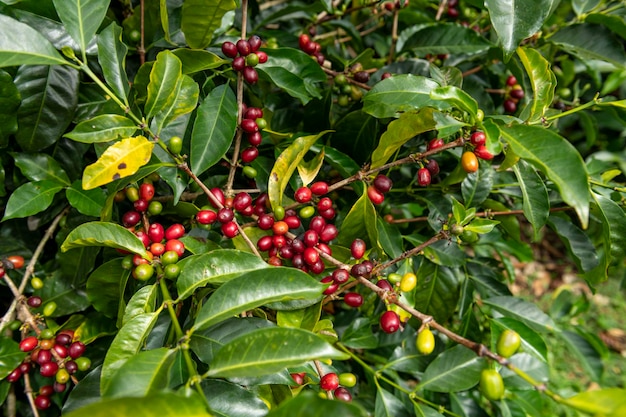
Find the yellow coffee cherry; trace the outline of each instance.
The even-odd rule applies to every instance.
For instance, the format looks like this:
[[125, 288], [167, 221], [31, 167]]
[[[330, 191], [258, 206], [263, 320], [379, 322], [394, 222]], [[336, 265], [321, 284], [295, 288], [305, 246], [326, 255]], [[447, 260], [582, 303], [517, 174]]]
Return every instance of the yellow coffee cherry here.
[[433, 334], [431, 330], [426, 326], [418, 335], [416, 341], [416, 346], [418, 351], [422, 354], [427, 355], [433, 352], [435, 347], [435, 339]]
[[404, 274], [400, 282], [400, 290], [403, 292], [409, 292], [413, 290], [416, 286], [417, 284], [417, 278], [415, 274], [411, 272]]

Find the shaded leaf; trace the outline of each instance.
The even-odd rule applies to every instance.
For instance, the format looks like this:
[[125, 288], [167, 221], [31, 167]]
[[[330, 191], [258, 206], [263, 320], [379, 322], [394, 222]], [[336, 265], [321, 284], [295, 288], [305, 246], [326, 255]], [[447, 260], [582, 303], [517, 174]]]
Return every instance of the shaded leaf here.
[[571, 143], [557, 134], [541, 127], [522, 125], [512, 125], [502, 131], [502, 136], [509, 145], [514, 153], [540, 170], [557, 186], [564, 202], [573, 207], [578, 215], [584, 229], [588, 224], [590, 194], [588, 182], [588, 175], [581, 155]]
[[138, 136], [123, 139], [107, 148], [107, 149], [96, 162], [87, 166], [84, 171], [82, 181], [83, 189], [88, 190], [107, 184], [111, 182], [131, 175], [136, 172], [150, 160], [154, 143], [142, 136]]
[[[158, 284], [153, 284], [151, 285], [147, 285], [141, 288], [137, 291], [133, 295], [125, 307], [121, 302], [120, 307], [123, 313], [122, 321], [121, 322], [123, 326], [135, 317], [147, 313], [151, 313], [155, 311], [157, 297], [159, 288]], [[120, 284], [120, 294], [123, 294], [126, 281], [125, 279], [122, 286]]]
[[197, 288], [205, 286], [209, 284], [220, 285], [237, 277], [259, 269], [270, 268], [270, 265], [257, 256], [250, 253], [228, 249], [218, 249], [207, 253], [189, 256], [180, 262], [181, 272], [176, 284], [178, 292], [178, 299], [183, 300], [192, 294]]
[[197, 330], [202, 329], [242, 312], [271, 303], [298, 301], [302, 304], [295, 308], [305, 307], [319, 301], [324, 286], [304, 272], [286, 267], [276, 267], [269, 269], [258, 269], [233, 279], [225, 283], [215, 291], [206, 303], [201, 308], [192, 329]]
[[594, 246], [592, 242], [587, 235], [568, 219], [564, 219], [556, 216], [549, 216], [548, 223], [552, 229], [558, 234], [572, 256], [578, 268], [583, 272], [587, 272], [599, 265], [599, 259]]
[[553, 100], [555, 87], [557, 83], [555, 74], [552, 72], [550, 63], [535, 49], [521, 47], [517, 49], [517, 54], [528, 74], [533, 92], [532, 100], [529, 106], [525, 108], [520, 117], [530, 123], [540, 122], [544, 116], [547, 109], [551, 108]]
[[141, 240], [132, 232], [120, 225], [107, 222], [99, 222], [95, 221], [81, 224], [70, 232], [61, 246], [62, 251], [84, 246], [104, 246], [124, 250], [141, 255], [146, 254], [146, 250]]
[[6, 337], [0, 337], [0, 380], [6, 378], [14, 369], [18, 367], [25, 357], [26, 353], [22, 352], [19, 347], [19, 344], [10, 338]]
[[17, 111], [21, 102], [21, 96], [13, 81], [13, 77], [8, 73], [6, 71], [0, 70], [0, 147], [5, 147], [8, 137], [16, 132], [18, 128], [17, 119]]
[[120, 115], [106, 114], [102, 114], [91, 119], [80, 122], [76, 126], [71, 132], [65, 134], [64, 136], [78, 142], [87, 143], [104, 143], [116, 140], [121, 137], [127, 137], [131, 136], [136, 132], [138, 128], [132, 120]]
[[602, 25], [586, 23], [575, 24], [562, 27], [550, 37], [550, 41], [560, 46], [568, 52], [583, 59], [596, 59], [610, 62], [617, 66], [622, 67], [626, 66], [626, 53], [620, 40], [608, 29]]
[[277, 408], [273, 408], [267, 415], [267, 417], [325, 417], [330, 416], [353, 417], [365, 417], [369, 414], [355, 403], [348, 403], [340, 401], [334, 401], [321, 398], [312, 391], [304, 391], [296, 396], [280, 404]]
[[5, 209], [2, 221], [14, 218], [24, 218], [38, 213], [46, 209], [52, 204], [54, 196], [65, 187], [54, 181], [46, 180], [25, 183], [17, 188], [10, 196]]
[[182, 65], [179, 59], [172, 53], [166, 50], [159, 53], [155, 62], [150, 72], [150, 81], [147, 87], [147, 97], [144, 109], [147, 118], [149, 119], [173, 104], [177, 94], [177, 87], [182, 76]]
[[40, 296], [44, 301], [44, 308], [47, 303], [54, 302], [57, 306], [53, 313], [50, 317], [59, 317], [86, 310], [90, 305], [85, 293], [81, 288], [74, 287], [72, 282], [68, 280], [61, 274], [57, 271], [51, 278], [47, 278], [42, 289], [36, 291], [36, 295]]
[[182, 74], [191, 74], [209, 69], [216, 68], [229, 63], [229, 61], [220, 57], [214, 53], [204, 50], [195, 50], [184, 48], [180, 48], [172, 51], [172, 53], [178, 57], [182, 64]]
[[120, 311], [120, 304], [123, 304], [123, 294], [130, 272], [123, 269], [121, 265], [121, 258], [116, 258], [104, 263], [89, 275], [86, 285], [87, 296], [96, 311], [100, 312], [111, 318], [116, 318]]
[[7, 67], [23, 65], [62, 65], [68, 63], [58, 52], [52, 44], [41, 34], [30, 26], [3, 14], [0, 14], [0, 67]]
[[460, 53], [473, 55], [487, 51], [493, 45], [484, 37], [479, 35], [471, 29], [454, 23], [439, 23], [435, 24], [425, 24], [410, 28], [410, 35], [401, 46], [404, 51], [411, 50], [417, 55], [423, 56], [427, 54], [456, 54]]
[[329, 131], [323, 131], [316, 135], [302, 136], [295, 139], [292, 144], [287, 147], [278, 157], [275, 162], [269, 177], [268, 186], [268, 194], [271, 205], [274, 210], [279, 206], [282, 206], [282, 202], [283, 194], [290, 180], [292, 175], [308, 151], [315, 142]]
[[371, 159], [371, 167], [376, 168], [385, 164], [404, 144], [418, 135], [425, 132], [434, 130], [436, 127], [436, 123], [433, 117], [433, 108], [425, 108], [415, 112], [410, 112], [402, 113], [398, 119], [391, 122], [381, 137], [378, 146], [374, 149]]
[[213, 89], [198, 108], [191, 138], [190, 157], [190, 165], [195, 175], [200, 175], [220, 160], [227, 152], [233, 140], [236, 129], [237, 119], [237, 103], [235, 95], [228, 85], [224, 84]]
[[392, 393], [381, 387], [377, 387], [374, 412], [374, 417], [409, 417], [410, 414], [402, 402]]
[[550, 202], [547, 190], [543, 181], [536, 171], [527, 165], [524, 161], [520, 161], [512, 167], [517, 178], [523, 199], [523, 207], [524, 215], [531, 224], [533, 228], [535, 242], [539, 237], [540, 230], [545, 224], [549, 215]]
[[[110, 23], [98, 36], [97, 42], [98, 48], [98, 60], [102, 69], [103, 76], [109, 87], [126, 103], [130, 86], [126, 73], [125, 62], [126, 56], [128, 49], [121, 39], [123, 29], [114, 23]], [[122, 135], [120, 136], [129, 136], [130, 134]]]
[[[220, 377], [257, 376], [274, 373], [288, 367], [299, 365], [311, 360], [322, 359], [343, 359], [348, 358], [346, 354], [337, 350], [319, 336], [306, 330], [274, 327], [254, 331], [237, 338], [227, 344], [217, 352], [206, 375], [210, 377]], [[254, 346], [258, 348], [251, 349]]]
[[486, 200], [490, 193], [493, 185], [493, 177], [494, 171], [491, 166], [484, 165], [473, 175], [467, 175], [461, 183], [461, 190], [464, 201], [466, 207], [473, 207], [478, 206]]
[[378, 231], [376, 227], [376, 221], [377, 215], [375, 207], [369, 198], [365, 189], [363, 193], [350, 209], [343, 221], [337, 239], [338, 246], [350, 247], [351, 243], [357, 238], [364, 240], [368, 248], [375, 248], [379, 249], [380, 245], [378, 241]]
[[14, 81], [22, 97], [22, 102], [18, 110], [18, 120], [19, 128], [15, 136], [20, 147], [25, 151], [39, 151], [56, 142], [65, 131], [72, 119], [78, 100], [78, 72], [71, 68], [63, 66], [21, 66], [18, 71]]
[[214, 379], [206, 379], [201, 382], [202, 389], [212, 410], [229, 417], [264, 417], [269, 410], [267, 404], [254, 392], [239, 385], [225, 381]]
[[461, 345], [457, 345], [452, 348], [447, 350], [435, 358], [435, 360], [427, 367], [421, 380], [416, 389], [424, 389], [437, 392], [453, 392], [466, 390], [474, 386], [478, 383], [482, 371], [487, 365], [486, 360], [478, 356], [471, 350]]
[[439, 322], [445, 322], [453, 313], [449, 307], [457, 304], [459, 296], [461, 277], [459, 273], [453, 269], [437, 265], [429, 261], [425, 261], [420, 264], [417, 273], [418, 281], [414, 296], [415, 308], [427, 314], [431, 315]]
[[544, 333], [550, 331], [558, 330], [554, 321], [534, 304], [530, 302], [510, 296], [496, 296], [484, 300], [484, 303], [490, 306], [505, 316], [515, 319], [522, 322], [532, 329], [540, 333]]
[[66, 197], [71, 206], [81, 213], [87, 216], [99, 217], [101, 212], [104, 207], [106, 200], [106, 194], [104, 190], [100, 188], [89, 190], [83, 190], [80, 180], [76, 180], [71, 186], [66, 189]]
[[68, 175], [58, 162], [52, 156], [42, 153], [31, 153], [15, 152], [10, 154], [12, 155], [16, 165], [20, 170], [23, 175], [31, 181], [39, 181], [46, 180], [55, 182], [61, 185], [70, 185], [70, 181]]

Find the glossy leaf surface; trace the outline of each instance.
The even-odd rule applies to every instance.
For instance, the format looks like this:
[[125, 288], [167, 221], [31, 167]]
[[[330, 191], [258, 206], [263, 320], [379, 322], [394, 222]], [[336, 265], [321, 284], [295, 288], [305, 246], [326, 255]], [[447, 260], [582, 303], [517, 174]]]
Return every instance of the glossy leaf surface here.
[[6, 15], [0, 15], [0, 67], [6, 67], [22, 65], [53, 65], [66, 64], [67, 62], [58, 52], [48, 40], [37, 31], [28, 25], [20, 22]]
[[70, 232], [61, 246], [62, 251], [84, 246], [104, 246], [124, 250], [142, 255], [146, 253], [145, 247], [136, 235], [120, 225], [107, 222], [99, 222], [95, 221], [82, 224]]

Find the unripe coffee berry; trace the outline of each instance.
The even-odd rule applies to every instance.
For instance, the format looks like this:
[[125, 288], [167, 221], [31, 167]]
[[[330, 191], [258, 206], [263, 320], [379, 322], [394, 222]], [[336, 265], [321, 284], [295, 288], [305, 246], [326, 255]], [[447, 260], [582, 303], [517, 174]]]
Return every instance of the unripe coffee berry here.
[[481, 374], [479, 384], [479, 388], [483, 395], [488, 399], [492, 401], [496, 401], [502, 399], [504, 395], [505, 389], [502, 377], [496, 370], [492, 369], [484, 369]]
[[435, 343], [435, 339], [433, 334], [431, 330], [426, 326], [422, 331], [420, 331], [417, 337], [416, 342], [416, 347], [419, 352], [426, 355], [431, 353], [434, 351]]
[[497, 353], [503, 357], [507, 358], [511, 356], [516, 353], [519, 348], [521, 344], [521, 339], [518, 333], [510, 329], [506, 329], [501, 333], [497, 342], [496, 349]]

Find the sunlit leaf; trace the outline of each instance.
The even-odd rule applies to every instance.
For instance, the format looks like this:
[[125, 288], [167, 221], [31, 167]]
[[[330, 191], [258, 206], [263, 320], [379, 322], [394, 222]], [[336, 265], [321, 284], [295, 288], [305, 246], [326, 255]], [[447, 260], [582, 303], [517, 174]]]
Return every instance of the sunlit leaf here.
[[61, 246], [61, 250], [64, 251], [78, 247], [87, 246], [104, 246], [123, 250], [142, 255], [146, 254], [146, 250], [141, 240], [134, 234], [122, 226], [114, 223], [96, 221], [81, 224], [70, 232]]
[[18, 187], [10, 196], [5, 209], [2, 221], [14, 218], [24, 218], [38, 213], [48, 208], [52, 203], [55, 195], [65, 187], [55, 181], [45, 180], [40, 181], [29, 182]]
[[123, 365], [114, 375], [108, 387], [107, 391], [103, 392], [103, 397], [124, 397], [129, 396], [140, 397], [148, 395], [168, 388], [168, 379], [170, 370], [175, 360], [177, 351], [163, 347], [146, 351], [142, 351], [128, 359]]
[[7, 67], [23, 65], [55, 65], [68, 63], [58, 52], [52, 44], [40, 33], [28, 25], [20, 22], [4, 14], [0, 14], [0, 67]]
[[436, 392], [450, 392], [466, 390], [472, 387], [478, 383], [482, 371], [487, 365], [486, 360], [476, 355], [476, 353], [461, 345], [457, 345], [439, 355], [427, 368], [417, 387]]
[[102, 22], [107, 12], [110, 0], [53, 0], [54, 5], [60, 19], [71, 36], [78, 44], [82, 52], [85, 53], [88, 45]]
[[190, 47], [196, 49], [204, 49], [210, 44], [214, 31], [220, 27], [223, 16], [229, 11], [233, 10], [237, 7], [237, 3], [233, 0], [188, 0], [183, 3], [182, 11], [181, 28]]

